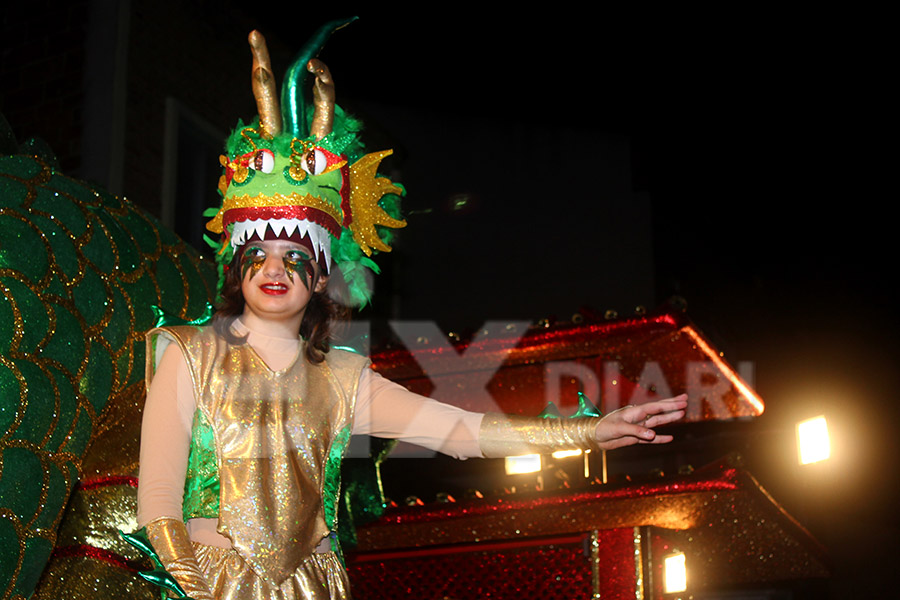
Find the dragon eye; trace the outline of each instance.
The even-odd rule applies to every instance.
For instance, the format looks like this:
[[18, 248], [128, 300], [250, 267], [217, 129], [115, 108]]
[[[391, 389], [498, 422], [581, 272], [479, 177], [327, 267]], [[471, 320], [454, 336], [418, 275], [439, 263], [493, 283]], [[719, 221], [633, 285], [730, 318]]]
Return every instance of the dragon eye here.
[[250, 158], [248, 166], [252, 169], [268, 174], [272, 172], [274, 168], [274, 155], [272, 151], [268, 149], [259, 149]]
[[312, 175], [319, 175], [324, 171], [327, 165], [327, 159], [324, 153], [318, 149], [313, 149], [306, 154], [301, 162], [301, 167], [308, 173]]

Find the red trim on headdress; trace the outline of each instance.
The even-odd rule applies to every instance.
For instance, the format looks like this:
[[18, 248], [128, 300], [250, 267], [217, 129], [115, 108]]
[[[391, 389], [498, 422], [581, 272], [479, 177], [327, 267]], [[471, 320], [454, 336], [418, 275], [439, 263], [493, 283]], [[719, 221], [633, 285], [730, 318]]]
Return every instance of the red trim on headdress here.
[[286, 219], [308, 220], [325, 228], [330, 234], [336, 238], [340, 237], [341, 225], [332, 217], [323, 211], [307, 206], [278, 206], [274, 207], [264, 207], [236, 208], [226, 211], [223, 217], [223, 227], [227, 228], [231, 224], [237, 222], [263, 220]]
[[353, 219], [350, 204], [350, 182], [349, 161], [345, 155], [340, 156], [347, 162], [341, 167], [342, 181], [342, 186], [340, 192], [342, 198], [341, 205], [343, 216], [343, 221], [342, 226], [346, 228], [349, 226]]

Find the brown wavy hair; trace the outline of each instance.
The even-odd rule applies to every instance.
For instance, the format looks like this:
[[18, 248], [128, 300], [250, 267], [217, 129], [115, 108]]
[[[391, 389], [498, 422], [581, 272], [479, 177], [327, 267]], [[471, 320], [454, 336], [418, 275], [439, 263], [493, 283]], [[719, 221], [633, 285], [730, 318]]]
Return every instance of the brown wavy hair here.
[[[314, 292], [307, 305], [300, 329], [300, 336], [306, 340], [306, 358], [313, 364], [318, 364], [325, 360], [325, 354], [330, 350], [334, 325], [340, 321], [348, 320], [350, 311], [333, 300], [324, 292]], [[245, 302], [242, 292], [241, 264], [243, 256], [243, 252], [235, 251], [233, 260], [227, 268], [224, 279], [219, 302], [213, 321], [214, 330], [229, 343], [236, 345], [246, 343], [246, 336], [238, 336], [231, 329], [232, 323], [244, 312]]]

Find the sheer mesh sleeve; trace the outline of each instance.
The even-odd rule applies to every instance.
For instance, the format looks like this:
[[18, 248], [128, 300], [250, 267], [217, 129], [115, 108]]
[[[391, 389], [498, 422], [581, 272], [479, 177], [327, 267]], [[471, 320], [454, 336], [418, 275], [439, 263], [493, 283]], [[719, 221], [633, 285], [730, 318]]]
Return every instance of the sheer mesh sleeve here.
[[138, 526], [142, 526], [159, 517], [182, 519], [182, 501], [190, 443], [192, 419], [196, 406], [188, 367], [180, 349], [177, 344], [169, 344], [163, 353], [148, 391], [142, 420], [137, 515]]
[[402, 440], [461, 459], [483, 456], [479, 444], [479, 432], [483, 414], [471, 412], [418, 395], [368, 369], [361, 374], [353, 433]]

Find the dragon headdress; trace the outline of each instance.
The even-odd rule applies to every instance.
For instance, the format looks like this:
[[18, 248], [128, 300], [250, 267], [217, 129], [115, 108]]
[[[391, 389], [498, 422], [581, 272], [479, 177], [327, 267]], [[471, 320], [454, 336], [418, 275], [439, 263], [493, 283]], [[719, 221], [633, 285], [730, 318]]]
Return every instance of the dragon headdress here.
[[[336, 21], [323, 26], [298, 54], [286, 73], [279, 103], [265, 39], [256, 30], [248, 36], [253, 55], [252, 84], [259, 115], [248, 127], [240, 121], [226, 143], [226, 154], [219, 158], [224, 170], [218, 186], [223, 206], [206, 212], [213, 217], [206, 227], [220, 238], [207, 241], [215, 247], [220, 270], [230, 263], [236, 249], [255, 233], [262, 239], [270, 228], [274, 235], [298, 235], [308, 238], [317, 259], [328, 273], [333, 262], [343, 274], [353, 304], [364, 305], [371, 297], [364, 271], [379, 271], [370, 257], [375, 251], [390, 251], [391, 228], [405, 227], [406, 222], [397, 218], [402, 187], [377, 174], [377, 167], [392, 150], [365, 154], [357, 134], [361, 124], [344, 113], [334, 102], [334, 85], [328, 68], [315, 57], [330, 34], [351, 21]], [[303, 90], [307, 72], [314, 76], [312, 106], [305, 100]]]

